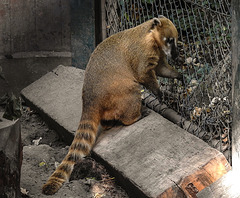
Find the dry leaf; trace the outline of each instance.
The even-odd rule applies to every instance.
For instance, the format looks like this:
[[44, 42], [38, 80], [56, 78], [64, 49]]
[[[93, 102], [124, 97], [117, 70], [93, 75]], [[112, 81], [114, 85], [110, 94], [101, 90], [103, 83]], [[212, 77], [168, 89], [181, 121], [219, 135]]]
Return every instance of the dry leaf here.
[[38, 146], [40, 142], [40, 141], [42, 138], [41, 136], [40, 138], [32, 141], [34, 144], [34, 146]]
[[20, 189], [22, 194], [27, 195], [29, 191], [25, 190], [27, 189], [21, 188]]

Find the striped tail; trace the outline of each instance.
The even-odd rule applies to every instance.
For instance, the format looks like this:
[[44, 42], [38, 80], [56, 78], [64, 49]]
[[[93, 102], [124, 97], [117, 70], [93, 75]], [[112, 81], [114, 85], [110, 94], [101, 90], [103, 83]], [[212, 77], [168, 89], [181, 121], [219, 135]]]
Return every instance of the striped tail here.
[[76, 132], [74, 139], [69, 149], [68, 153], [52, 175], [50, 177], [47, 182], [43, 187], [42, 189], [42, 193], [48, 195], [52, 195], [56, 193], [61, 187], [65, 181], [68, 181], [72, 172], [75, 163], [80, 161], [86, 156], [89, 154], [95, 142], [99, 123], [99, 121], [81, 120], [77, 131]]

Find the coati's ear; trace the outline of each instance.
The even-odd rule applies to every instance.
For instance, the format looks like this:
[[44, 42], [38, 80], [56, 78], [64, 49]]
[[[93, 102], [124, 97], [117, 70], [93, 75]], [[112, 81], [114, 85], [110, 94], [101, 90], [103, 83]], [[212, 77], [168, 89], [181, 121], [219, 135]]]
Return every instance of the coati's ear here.
[[153, 18], [153, 21], [151, 29], [154, 29], [157, 25], [161, 26], [161, 21], [157, 18]]
[[158, 15], [158, 18], [166, 18], [166, 17], [162, 15]]

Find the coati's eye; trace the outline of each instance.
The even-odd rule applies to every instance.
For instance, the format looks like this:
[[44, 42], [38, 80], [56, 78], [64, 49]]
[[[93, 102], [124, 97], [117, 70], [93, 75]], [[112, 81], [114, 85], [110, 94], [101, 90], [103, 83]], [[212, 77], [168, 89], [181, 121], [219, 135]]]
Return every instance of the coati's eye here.
[[165, 45], [170, 47], [171, 46], [174, 44], [174, 38], [170, 37], [171, 38], [164, 37], [163, 40], [165, 41]]
[[172, 38], [168, 38], [164, 37], [163, 40], [167, 43], [165, 44], [170, 44], [174, 43], [174, 38], [170, 37]]
[[166, 42], [171, 44], [172, 42], [173, 44], [174, 38], [168, 38], [167, 37]]

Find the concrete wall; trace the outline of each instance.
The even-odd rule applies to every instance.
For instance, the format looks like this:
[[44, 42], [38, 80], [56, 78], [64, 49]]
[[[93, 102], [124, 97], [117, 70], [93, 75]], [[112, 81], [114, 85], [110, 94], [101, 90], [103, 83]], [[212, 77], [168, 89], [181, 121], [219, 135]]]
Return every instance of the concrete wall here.
[[6, 82], [0, 78], [0, 97], [7, 92], [13, 92], [18, 95], [22, 89], [56, 67], [60, 64], [67, 65], [72, 65], [81, 68], [85, 68], [91, 54], [95, 47], [95, 31], [94, 0], [0, 0], [0, 73], [2, 71], [6, 78]]
[[71, 50], [70, 43], [71, 45], [70, 30], [70, 6], [69, 1], [63, 0], [0, 0], [0, 55], [13, 54], [19, 52], [46, 51], [65, 51], [69, 52]]
[[95, 19], [94, 4], [94, 0], [71, 0], [71, 33], [72, 59], [72, 65], [79, 68], [84, 69], [85, 69], [88, 62], [90, 56], [95, 47]]
[[71, 18], [69, 1], [63, 0], [0, 0], [0, 66], [6, 79], [5, 81], [0, 78], [0, 96], [8, 92], [13, 92], [18, 95], [22, 89], [56, 67], [60, 64], [71, 65], [71, 30], [70, 26]]

